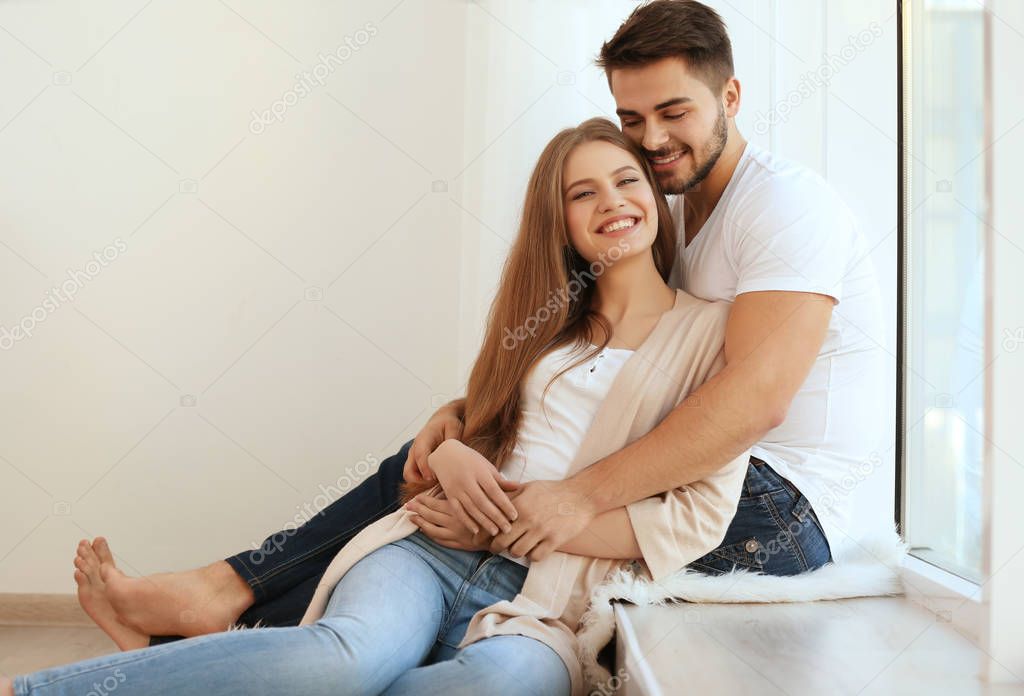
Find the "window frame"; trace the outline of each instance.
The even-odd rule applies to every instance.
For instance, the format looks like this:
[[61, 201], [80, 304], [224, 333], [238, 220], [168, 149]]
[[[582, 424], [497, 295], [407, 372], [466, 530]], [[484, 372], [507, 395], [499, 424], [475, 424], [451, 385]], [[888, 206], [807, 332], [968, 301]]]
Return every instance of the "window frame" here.
[[[896, 19], [898, 28], [896, 46], [897, 86], [897, 214], [896, 347], [898, 358], [896, 366], [895, 467], [895, 501], [894, 520], [901, 537], [906, 542], [906, 522], [908, 518], [907, 448], [908, 442], [906, 430], [908, 338], [907, 305], [910, 296], [908, 287], [910, 216], [910, 144], [908, 116], [912, 115], [913, 85], [913, 60], [908, 54], [912, 49], [913, 16], [912, 12], [913, 0], [896, 0]], [[955, 600], [961, 604], [963, 611], [953, 614], [950, 619], [958, 628], [977, 637], [982, 614], [982, 585], [909, 550], [902, 572], [908, 597], [934, 610]], [[986, 341], [991, 339], [986, 331]]]

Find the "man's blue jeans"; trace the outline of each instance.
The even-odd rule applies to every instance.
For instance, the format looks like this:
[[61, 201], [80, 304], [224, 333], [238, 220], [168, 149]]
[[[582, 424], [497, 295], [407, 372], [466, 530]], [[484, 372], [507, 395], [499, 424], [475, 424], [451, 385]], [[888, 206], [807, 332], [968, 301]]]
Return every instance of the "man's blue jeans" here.
[[[240, 617], [240, 623], [249, 626], [297, 626], [310, 601], [320, 577], [337, 552], [365, 526], [399, 508], [398, 489], [411, 440], [396, 454], [382, 461], [376, 473], [293, 532], [279, 532], [267, 538], [259, 550], [243, 552], [226, 560], [251, 587], [255, 597], [255, 604]], [[792, 575], [820, 567], [831, 560], [828, 543], [808, 499], [761, 460], [752, 456], [736, 515], [720, 547], [690, 564], [692, 569], [709, 574], [721, 574], [737, 567], [772, 575]], [[156, 644], [175, 638], [155, 637], [152, 642]]]
[[492, 693], [513, 696], [569, 696], [570, 676], [558, 653], [540, 641], [520, 635], [488, 637], [458, 650], [474, 613], [497, 602], [514, 599], [522, 587], [528, 569], [499, 555], [446, 549], [418, 532], [368, 554], [346, 573], [335, 588], [323, 617], [314, 624], [299, 627], [265, 628], [230, 631], [122, 653], [37, 672], [14, 680], [16, 696], [66, 696], [116, 692], [120, 696], [204, 696], [301, 694], [305, 696], [437, 695], [452, 696]]

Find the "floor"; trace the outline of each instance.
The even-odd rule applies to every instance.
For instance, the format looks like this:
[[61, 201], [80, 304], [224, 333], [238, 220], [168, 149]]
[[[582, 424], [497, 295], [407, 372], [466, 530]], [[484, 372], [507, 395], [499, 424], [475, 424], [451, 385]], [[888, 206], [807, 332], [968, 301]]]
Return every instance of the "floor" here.
[[[619, 634], [629, 675], [621, 693], [654, 696], [685, 693], [724, 696], [753, 694], [795, 696], [823, 694], [977, 696], [1024, 696], [1024, 684], [986, 685], [977, 678], [982, 654], [975, 643], [922, 607], [899, 598], [864, 598], [800, 604], [682, 604], [665, 607], [619, 606], [619, 620], [626, 626]], [[9, 676], [113, 652], [117, 649], [100, 630], [83, 626], [0, 626], [0, 671]], [[654, 683], [644, 684], [644, 673]]]
[[44, 627], [38, 626], [0, 626], [0, 673], [10, 677], [40, 669], [111, 653], [117, 651], [115, 644], [98, 628], [79, 626]]

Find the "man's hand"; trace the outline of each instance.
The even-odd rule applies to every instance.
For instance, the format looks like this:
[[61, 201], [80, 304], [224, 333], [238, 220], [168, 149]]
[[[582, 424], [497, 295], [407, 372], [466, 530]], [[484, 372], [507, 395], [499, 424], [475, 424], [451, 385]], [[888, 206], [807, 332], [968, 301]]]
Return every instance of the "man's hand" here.
[[409, 451], [403, 471], [404, 481], [411, 483], [421, 483], [435, 480], [435, 476], [429, 467], [428, 456], [447, 439], [458, 439], [462, 436], [463, 422], [460, 408], [464, 401], [460, 400], [445, 405], [438, 409], [417, 435]]
[[453, 508], [455, 516], [469, 529], [475, 533], [482, 529], [492, 535], [511, 528], [511, 522], [517, 518], [517, 512], [506, 492], [519, 489], [518, 483], [504, 479], [493, 464], [473, 449], [456, 440], [445, 440], [428, 458], [430, 468], [435, 474]]
[[490, 546], [491, 553], [500, 553], [507, 550], [514, 556], [527, 558], [532, 561], [540, 561], [580, 534], [591, 522], [598, 512], [589, 499], [576, 487], [571, 479], [561, 481], [534, 481], [524, 484], [520, 490], [512, 496], [519, 515], [509, 532], [496, 535]]
[[438, 543], [449, 548], [470, 551], [488, 550], [492, 537], [481, 532], [474, 535], [455, 515], [450, 501], [423, 493], [412, 499], [405, 507], [413, 513], [410, 520], [429, 537]]

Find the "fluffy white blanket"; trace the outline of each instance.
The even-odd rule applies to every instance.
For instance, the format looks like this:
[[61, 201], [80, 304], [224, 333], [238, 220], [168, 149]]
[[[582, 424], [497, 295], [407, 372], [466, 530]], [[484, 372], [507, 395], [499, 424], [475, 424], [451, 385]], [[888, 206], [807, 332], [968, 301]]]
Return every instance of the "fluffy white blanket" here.
[[612, 675], [597, 662], [597, 653], [611, 638], [614, 631], [613, 601], [625, 601], [640, 605], [656, 605], [677, 602], [714, 603], [755, 603], [800, 602], [870, 596], [898, 595], [904, 593], [899, 571], [906, 553], [906, 546], [894, 530], [861, 541], [838, 563], [832, 563], [801, 575], [784, 577], [772, 576], [740, 570], [718, 577], [684, 570], [659, 583], [638, 577], [629, 571], [616, 572], [594, 590], [590, 607], [581, 620], [581, 629], [578, 633], [584, 676], [589, 684], [608, 683]]

